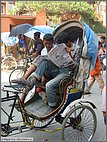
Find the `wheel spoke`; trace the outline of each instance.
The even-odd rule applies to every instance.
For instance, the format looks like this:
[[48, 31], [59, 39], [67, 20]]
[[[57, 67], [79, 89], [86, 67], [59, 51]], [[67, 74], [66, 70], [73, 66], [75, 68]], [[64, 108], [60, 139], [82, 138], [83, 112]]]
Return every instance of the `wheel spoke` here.
[[51, 117], [46, 120], [42, 121], [40, 121], [35, 119], [34, 122], [34, 127], [37, 128], [45, 128], [47, 126], [53, 121], [54, 117]]
[[76, 107], [72, 110], [71, 110], [65, 119], [62, 124], [62, 130], [61, 132], [62, 140], [69, 141], [88, 141], [92, 139], [94, 135], [96, 129], [96, 125], [97, 121], [96, 120], [96, 116], [94, 110], [90, 107], [85, 105], [81, 105]]

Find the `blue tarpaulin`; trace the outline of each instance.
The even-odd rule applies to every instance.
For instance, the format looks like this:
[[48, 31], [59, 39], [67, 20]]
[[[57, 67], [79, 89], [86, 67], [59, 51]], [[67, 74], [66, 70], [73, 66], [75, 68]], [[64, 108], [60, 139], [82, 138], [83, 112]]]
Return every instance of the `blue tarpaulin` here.
[[87, 54], [90, 58], [91, 56], [91, 68], [93, 69], [95, 66], [96, 60], [98, 49], [98, 39], [96, 35], [92, 29], [85, 23], [83, 22], [85, 34], [86, 34], [87, 46]]
[[36, 32], [40, 32], [41, 33], [40, 38], [43, 39], [43, 36], [48, 33], [52, 34], [52, 33], [54, 30], [55, 29], [51, 27], [46, 25], [40, 25], [38, 26], [34, 26], [32, 27], [28, 30], [27, 31], [24, 35], [28, 37], [33, 39], [34, 37], [34, 33]]

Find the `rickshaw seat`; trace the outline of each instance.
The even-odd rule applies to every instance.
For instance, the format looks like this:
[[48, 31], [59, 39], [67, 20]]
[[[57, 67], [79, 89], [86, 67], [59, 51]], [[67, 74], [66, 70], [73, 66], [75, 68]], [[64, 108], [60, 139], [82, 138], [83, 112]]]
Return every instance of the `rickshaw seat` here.
[[[28, 101], [30, 102], [25, 104], [25, 108], [26, 112], [30, 115], [32, 115], [32, 117], [41, 120], [39, 119], [43, 120], [50, 116], [52, 116], [60, 109], [64, 102], [63, 98], [64, 94], [64, 89], [65, 85], [69, 82], [70, 78], [70, 75], [68, 78], [68, 76], [66, 77], [60, 81], [59, 88], [58, 87], [57, 97], [58, 101], [56, 109], [54, 109], [49, 106], [42, 101], [40, 96], [37, 94], [36, 93], [30, 101]], [[40, 86], [37, 87], [43, 87], [42, 89], [45, 89], [43, 88], [45, 87], [39, 84]]]

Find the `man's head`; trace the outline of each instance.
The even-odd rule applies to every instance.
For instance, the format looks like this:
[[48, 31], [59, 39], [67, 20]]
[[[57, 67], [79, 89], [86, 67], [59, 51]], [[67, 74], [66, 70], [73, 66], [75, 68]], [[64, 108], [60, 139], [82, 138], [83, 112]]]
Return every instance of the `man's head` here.
[[59, 44], [64, 43], [67, 47], [71, 47], [72, 46], [72, 42], [71, 42], [69, 34], [65, 33], [67, 32], [63, 32], [59, 35], [57, 43]]
[[24, 37], [23, 34], [19, 34], [18, 38], [21, 39], [25, 38]]
[[101, 40], [102, 45], [105, 41], [105, 36], [101, 36], [100, 38]]
[[50, 50], [52, 48], [53, 44], [53, 38], [52, 34], [45, 34], [43, 38], [43, 42], [44, 46], [48, 49], [46, 50]]
[[34, 35], [34, 39], [36, 40], [40, 38], [40, 34], [42, 33], [38, 32], [35, 32]]

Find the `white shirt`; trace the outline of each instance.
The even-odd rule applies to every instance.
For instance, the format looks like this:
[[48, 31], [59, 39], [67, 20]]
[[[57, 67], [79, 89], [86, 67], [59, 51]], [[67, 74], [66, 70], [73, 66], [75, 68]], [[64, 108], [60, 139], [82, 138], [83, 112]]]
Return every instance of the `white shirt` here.
[[[41, 52], [41, 55], [47, 55], [48, 53], [47, 49], [48, 48], [44, 47]], [[53, 47], [51, 48], [53, 48], [57, 47], [53, 44]]]
[[44, 47], [41, 52], [41, 55], [47, 55], [48, 54], [47, 49], [48, 48]]

